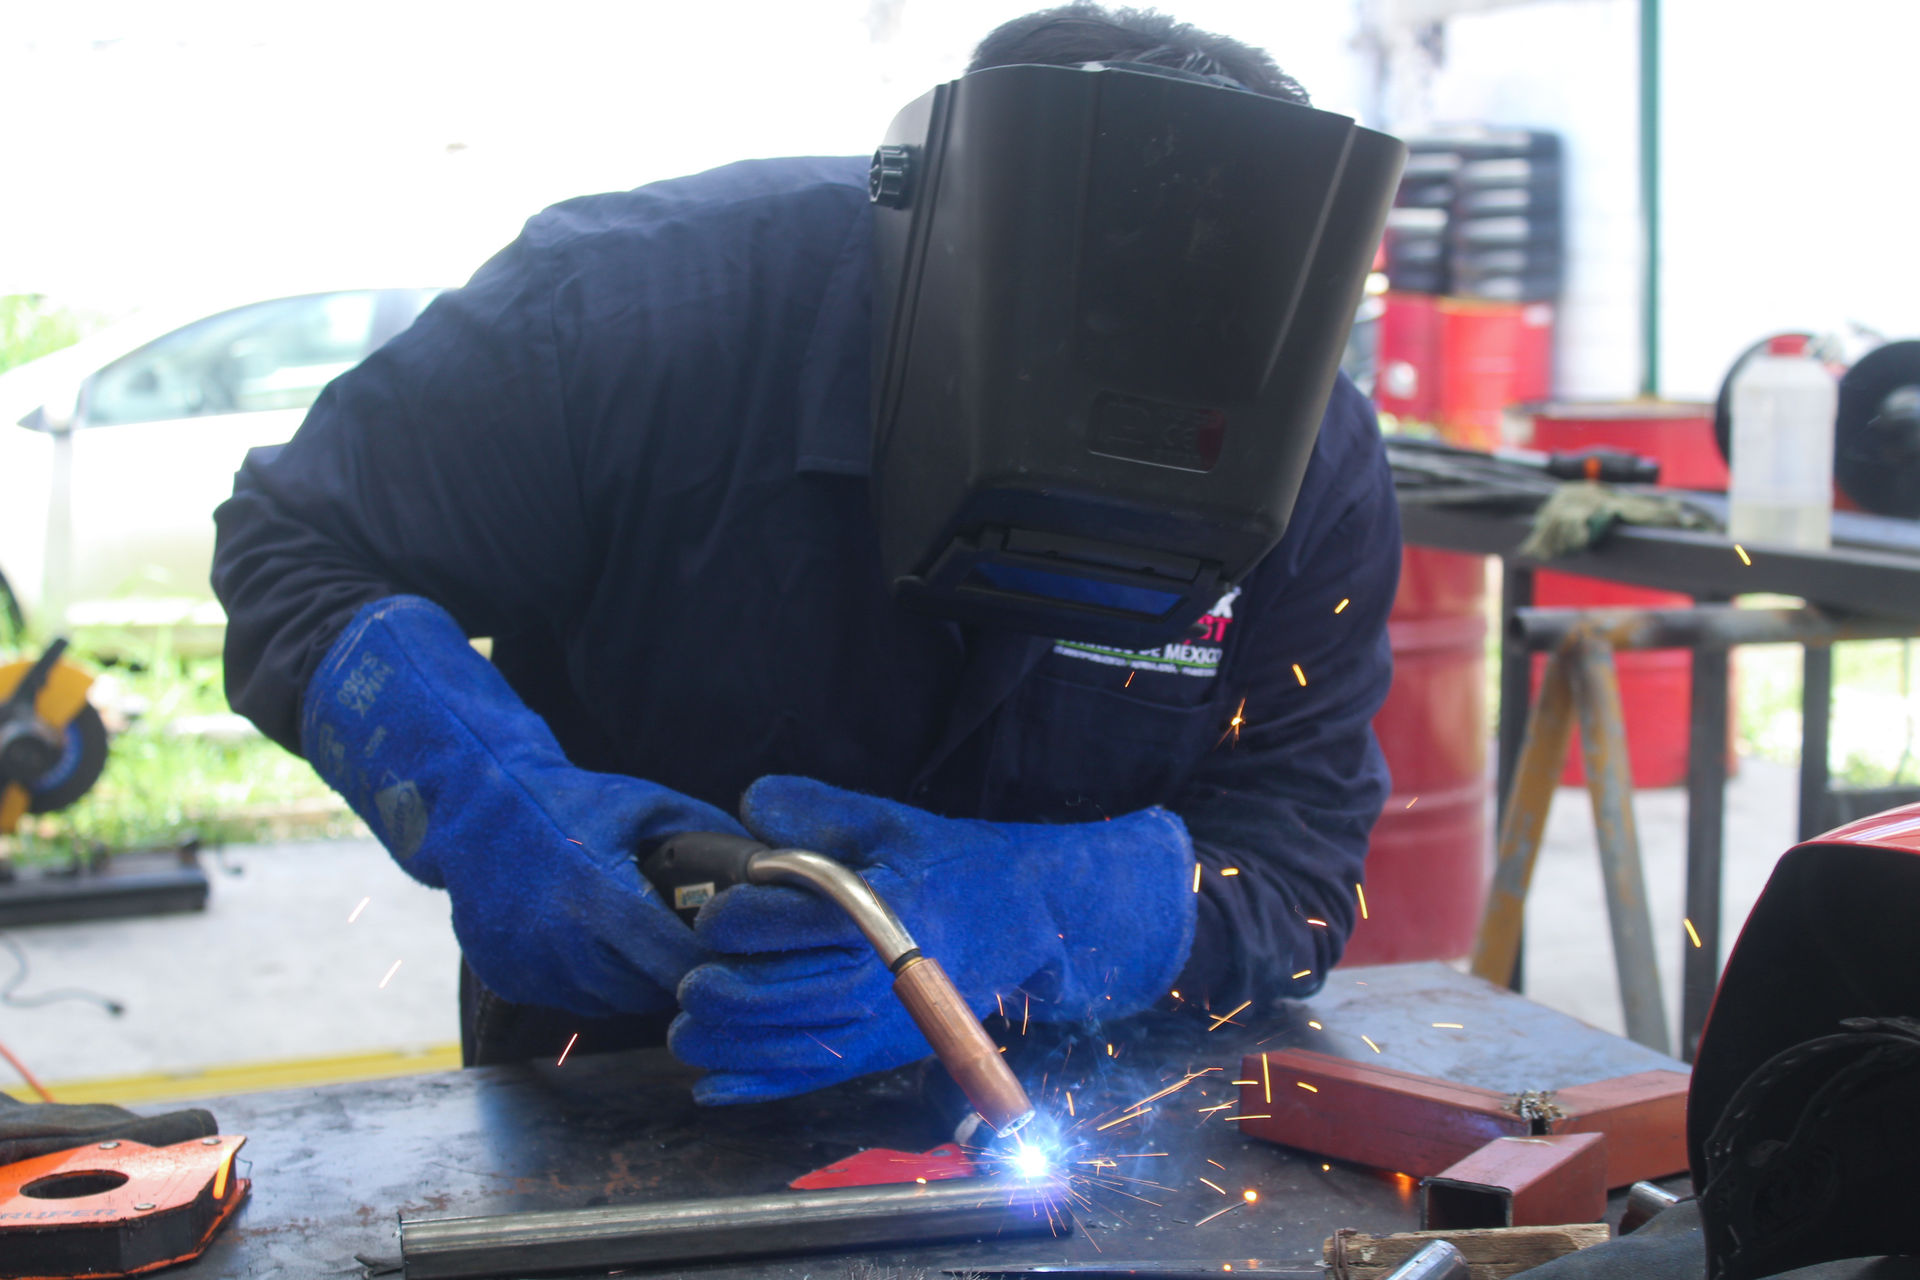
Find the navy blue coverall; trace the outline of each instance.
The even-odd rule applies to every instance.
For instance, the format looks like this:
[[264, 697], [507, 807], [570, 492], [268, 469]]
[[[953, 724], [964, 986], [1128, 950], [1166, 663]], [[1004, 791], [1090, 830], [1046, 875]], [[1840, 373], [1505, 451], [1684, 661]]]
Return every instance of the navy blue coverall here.
[[1387, 773], [1369, 724], [1390, 683], [1386, 621], [1399, 573], [1400, 535], [1390, 475], [1370, 406], [1344, 377], [1336, 386], [1285, 538], [1188, 640], [1131, 655], [925, 617], [896, 608], [881, 575], [868, 496], [870, 224], [864, 159], [755, 160], [625, 193], [578, 198], [541, 213], [464, 288], [439, 297], [409, 330], [328, 387], [291, 443], [250, 456], [220, 512], [214, 584], [228, 612], [227, 677], [232, 704], [295, 752], [302, 691], [339, 631], [363, 603], [403, 592], [443, 604], [471, 635], [493, 637], [493, 660], [581, 767], [643, 777], [733, 812], [743, 788], [761, 775], [792, 772], [958, 817], [1079, 823], [1162, 803], [1185, 819], [1203, 868], [1195, 946], [1178, 988], [1218, 1006], [1316, 990], [1352, 928], [1368, 835], [1387, 792]]

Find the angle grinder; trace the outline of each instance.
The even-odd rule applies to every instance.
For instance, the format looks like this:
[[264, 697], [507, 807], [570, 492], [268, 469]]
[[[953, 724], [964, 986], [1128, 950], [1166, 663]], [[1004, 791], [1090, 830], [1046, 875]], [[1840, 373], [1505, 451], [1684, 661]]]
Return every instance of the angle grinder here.
[[640, 870], [688, 921], [704, 903], [724, 889], [741, 884], [798, 886], [825, 896], [846, 912], [894, 976], [893, 991], [928, 1041], [935, 1054], [984, 1122], [1002, 1138], [1022, 1128], [1035, 1114], [1029, 1098], [998, 1049], [937, 961], [925, 955], [894, 913], [867, 881], [842, 864], [814, 851], [778, 849], [742, 836], [696, 832], [670, 837], [643, 859]]
[[86, 700], [93, 678], [74, 663], [62, 660], [67, 641], [57, 638], [36, 661], [0, 664], [0, 835], [12, 832], [25, 814], [56, 811], [77, 801], [101, 775], [108, 753], [108, 736], [98, 712]]

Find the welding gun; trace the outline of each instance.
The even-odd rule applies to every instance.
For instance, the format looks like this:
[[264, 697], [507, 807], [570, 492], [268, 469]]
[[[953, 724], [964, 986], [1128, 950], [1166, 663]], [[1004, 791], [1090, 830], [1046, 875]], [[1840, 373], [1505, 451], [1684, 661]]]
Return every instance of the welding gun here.
[[689, 924], [703, 904], [728, 887], [745, 884], [799, 886], [825, 896], [846, 912], [894, 976], [893, 990], [950, 1075], [984, 1121], [1003, 1137], [1023, 1127], [1033, 1114], [1032, 1103], [997, 1048], [937, 961], [923, 954], [900, 920], [867, 881], [837, 861], [815, 852], [774, 848], [752, 839], [720, 833], [688, 832], [666, 839], [641, 861], [641, 873]]

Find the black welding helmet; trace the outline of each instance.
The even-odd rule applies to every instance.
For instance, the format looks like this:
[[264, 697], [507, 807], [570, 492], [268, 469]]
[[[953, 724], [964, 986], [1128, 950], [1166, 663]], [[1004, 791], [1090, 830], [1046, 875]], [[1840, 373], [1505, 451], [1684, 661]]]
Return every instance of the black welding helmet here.
[[1259, 95], [1216, 78], [1132, 64], [1016, 65], [979, 70], [933, 90], [898, 114], [872, 164], [875, 237], [873, 481], [884, 572], [902, 604], [951, 617], [1095, 643], [1142, 648], [1176, 639], [1272, 548], [1285, 531], [1404, 158], [1403, 144], [1339, 115]]

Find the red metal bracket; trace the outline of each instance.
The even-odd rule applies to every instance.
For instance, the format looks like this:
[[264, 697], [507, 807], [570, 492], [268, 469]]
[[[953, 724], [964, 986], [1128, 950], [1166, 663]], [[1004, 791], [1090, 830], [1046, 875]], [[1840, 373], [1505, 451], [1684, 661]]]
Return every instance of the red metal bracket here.
[[233, 1171], [234, 1156], [247, 1139], [241, 1135], [220, 1135], [157, 1148], [130, 1141], [105, 1141], [0, 1167], [0, 1276], [12, 1280], [109, 1280], [142, 1274], [199, 1256], [245, 1198], [252, 1183]]

